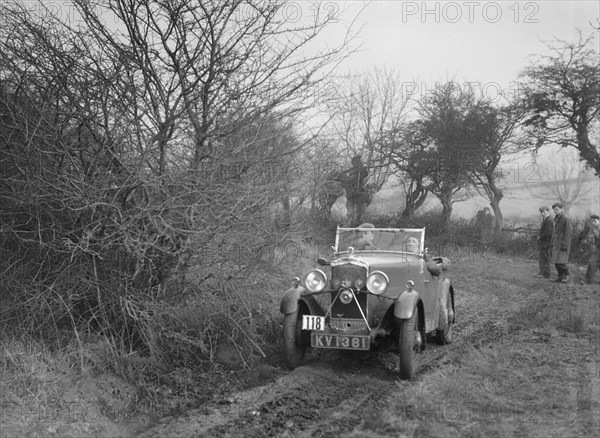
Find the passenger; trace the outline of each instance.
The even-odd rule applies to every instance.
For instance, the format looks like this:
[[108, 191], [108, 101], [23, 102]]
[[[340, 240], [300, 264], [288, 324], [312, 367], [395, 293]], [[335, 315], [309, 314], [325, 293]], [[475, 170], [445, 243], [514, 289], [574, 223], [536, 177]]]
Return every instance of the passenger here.
[[420, 252], [420, 244], [418, 239], [414, 237], [409, 237], [406, 242], [406, 251], [415, 254], [419, 254]]

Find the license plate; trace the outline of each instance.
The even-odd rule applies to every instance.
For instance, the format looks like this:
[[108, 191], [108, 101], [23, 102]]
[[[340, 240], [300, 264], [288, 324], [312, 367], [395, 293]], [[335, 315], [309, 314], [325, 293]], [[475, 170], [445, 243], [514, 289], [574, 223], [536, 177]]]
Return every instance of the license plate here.
[[311, 346], [318, 348], [348, 349], [353, 350], [369, 350], [370, 346], [370, 336], [350, 335], [328, 334], [321, 334], [312, 332], [311, 335]]
[[303, 315], [302, 322], [302, 330], [312, 330], [321, 331], [325, 330], [325, 317], [321, 316], [307, 315]]

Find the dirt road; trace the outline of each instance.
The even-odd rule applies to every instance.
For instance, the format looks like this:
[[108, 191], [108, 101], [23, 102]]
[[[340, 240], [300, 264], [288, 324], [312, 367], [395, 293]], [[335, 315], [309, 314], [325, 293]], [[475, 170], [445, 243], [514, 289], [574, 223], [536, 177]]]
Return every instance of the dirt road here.
[[187, 436], [246, 437], [275, 436], [279, 437], [480, 436], [598, 436], [600, 432], [600, 375], [598, 340], [600, 336], [600, 293], [597, 286], [562, 285], [535, 278], [536, 264], [507, 257], [474, 260], [464, 257], [451, 267], [456, 296], [457, 320], [454, 343], [445, 347], [430, 343], [420, 358], [420, 370], [416, 378], [408, 382], [397, 379], [397, 357], [393, 354], [325, 351], [311, 354], [306, 364], [293, 371], [275, 370], [265, 384], [240, 392], [220, 395], [211, 403], [180, 418], [165, 418], [141, 435], [145, 437]]

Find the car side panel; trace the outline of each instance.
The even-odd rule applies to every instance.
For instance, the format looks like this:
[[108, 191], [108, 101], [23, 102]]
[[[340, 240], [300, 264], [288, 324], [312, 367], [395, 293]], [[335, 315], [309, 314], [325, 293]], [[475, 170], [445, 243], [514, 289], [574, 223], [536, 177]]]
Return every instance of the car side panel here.
[[437, 313], [437, 298], [436, 300], [437, 291], [432, 284], [433, 280], [432, 276], [426, 267], [424, 262], [421, 258], [420, 260], [411, 260], [409, 263], [409, 279], [413, 281], [415, 285], [414, 287], [423, 303], [426, 332], [432, 329]]
[[441, 283], [438, 276], [432, 275], [429, 270], [425, 269], [424, 275], [425, 281], [425, 289], [423, 301], [427, 303], [425, 307], [425, 321], [426, 333], [434, 330], [438, 327], [439, 323], [440, 291]]
[[440, 301], [442, 300], [446, 300], [448, 296], [449, 294], [451, 298], [452, 307], [452, 310], [454, 310], [454, 298], [452, 285], [450, 279], [446, 278], [445, 278], [441, 280], [440, 280], [438, 288], [439, 289], [439, 293]]

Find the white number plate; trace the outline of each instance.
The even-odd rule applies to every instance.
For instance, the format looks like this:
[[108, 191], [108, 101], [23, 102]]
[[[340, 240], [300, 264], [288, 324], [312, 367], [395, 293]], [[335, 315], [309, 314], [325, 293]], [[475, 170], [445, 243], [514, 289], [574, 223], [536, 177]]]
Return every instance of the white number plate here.
[[325, 330], [325, 317], [321, 316], [307, 315], [303, 315], [302, 324], [302, 330], [314, 330], [321, 331]]
[[322, 348], [346, 349], [357, 350], [370, 350], [370, 337], [361, 335], [349, 335], [325, 334], [311, 333], [311, 347]]

